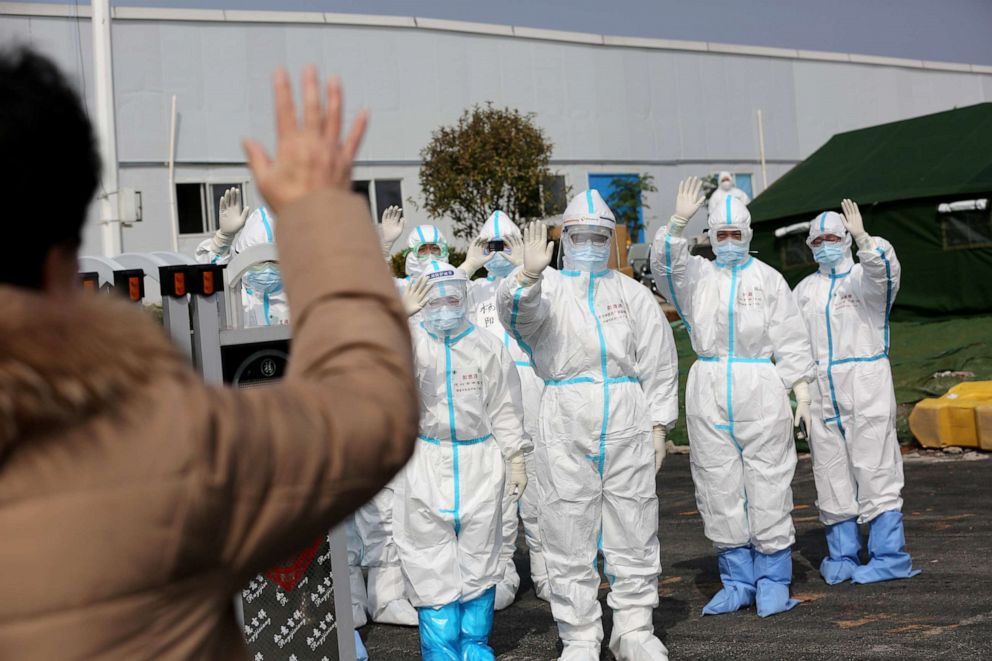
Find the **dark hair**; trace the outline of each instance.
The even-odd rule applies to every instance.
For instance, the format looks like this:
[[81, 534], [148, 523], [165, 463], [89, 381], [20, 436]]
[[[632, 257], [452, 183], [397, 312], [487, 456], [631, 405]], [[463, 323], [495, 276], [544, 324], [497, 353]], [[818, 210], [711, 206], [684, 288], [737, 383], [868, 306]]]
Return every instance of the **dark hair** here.
[[0, 283], [35, 288], [42, 287], [44, 260], [51, 249], [58, 246], [76, 249], [79, 245], [88, 207], [100, 178], [100, 161], [95, 146], [93, 129], [78, 95], [51, 60], [27, 48], [0, 51], [0, 215], [7, 254], [0, 257]]

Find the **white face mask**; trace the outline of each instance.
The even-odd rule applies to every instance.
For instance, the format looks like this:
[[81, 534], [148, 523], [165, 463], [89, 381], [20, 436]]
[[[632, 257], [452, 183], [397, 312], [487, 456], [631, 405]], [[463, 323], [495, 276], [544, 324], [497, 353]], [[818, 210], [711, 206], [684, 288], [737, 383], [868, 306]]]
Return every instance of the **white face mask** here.
[[733, 187], [733, 182], [730, 180], [725, 180], [720, 182], [720, 188], [725, 191], [730, 191]]

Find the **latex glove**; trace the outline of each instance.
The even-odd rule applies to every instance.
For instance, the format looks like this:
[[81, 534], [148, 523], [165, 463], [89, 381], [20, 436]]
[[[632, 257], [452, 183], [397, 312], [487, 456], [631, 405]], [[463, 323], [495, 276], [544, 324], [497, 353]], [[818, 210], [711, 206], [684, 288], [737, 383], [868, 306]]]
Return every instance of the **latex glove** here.
[[798, 428], [801, 422], [805, 423], [806, 434], [809, 434], [812, 427], [811, 402], [811, 397], [808, 383], [804, 381], [800, 381], [795, 385], [793, 389], [797, 402], [794, 421], [794, 426]]
[[215, 252], [226, 252], [236, 236], [244, 226], [250, 213], [250, 208], [242, 207], [241, 192], [240, 187], [233, 187], [226, 190], [219, 203], [219, 214], [218, 222], [219, 228], [212, 239]]
[[667, 452], [666, 444], [667, 436], [667, 429], [659, 425], [653, 427], [652, 432], [655, 454], [655, 464], [656, 474], [660, 471]]
[[404, 308], [408, 316], [412, 317], [422, 310], [427, 303], [431, 288], [426, 275], [422, 275], [407, 286], [402, 293], [401, 298]]
[[528, 482], [526, 473], [524, 456], [522, 452], [518, 452], [509, 459], [509, 472], [507, 478], [507, 488], [512, 495], [514, 500], [518, 500], [526, 488]]
[[845, 227], [852, 236], [858, 246], [859, 250], [870, 250], [874, 249], [874, 242], [871, 236], [866, 232], [861, 214], [858, 205], [850, 199], [844, 199], [842, 202], [842, 209], [843, 213], [842, 217]]
[[511, 235], [503, 241], [510, 250], [503, 253], [506, 258], [516, 267], [523, 265], [523, 251], [524, 249], [522, 237], [515, 235]]
[[537, 282], [541, 274], [550, 264], [554, 248], [554, 243], [548, 241], [547, 234], [547, 227], [542, 221], [533, 221], [525, 227], [523, 235], [523, 267], [518, 276], [518, 282], [525, 286], [530, 286]]
[[489, 241], [477, 237], [470, 245], [467, 251], [466, 257], [460, 268], [470, 278], [482, 267], [486, 264], [494, 257], [495, 253], [485, 254], [485, 249]]
[[382, 247], [384, 256], [389, 256], [392, 247], [403, 231], [405, 224], [405, 220], [402, 209], [397, 206], [390, 206], [382, 214], [380, 229]]
[[[326, 85], [326, 103], [322, 103], [321, 88], [316, 68], [310, 65], [304, 69], [302, 89], [302, 121], [295, 104], [290, 81], [285, 69], [277, 69], [272, 80], [276, 121], [276, 153], [273, 159], [259, 142], [249, 139], [243, 143], [253, 178], [267, 205], [281, 221], [282, 232], [293, 231], [287, 224], [292, 219], [282, 218], [284, 210], [296, 202], [318, 191], [333, 190], [345, 192], [351, 190], [353, 163], [368, 124], [368, 114], [365, 110], [358, 113], [348, 135], [342, 141], [343, 103], [340, 81], [333, 79]], [[340, 224], [340, 220], [331, 217], [332, 224]]]
[[679, 187], [676, 199], [675, 212], [670, 221], [668, 231], [670, 235], [679, 237], [688, 223], [705, 201], [705, 197], [702, 194], [702, 181], [696, 177], [690, 177], [681, 181]]

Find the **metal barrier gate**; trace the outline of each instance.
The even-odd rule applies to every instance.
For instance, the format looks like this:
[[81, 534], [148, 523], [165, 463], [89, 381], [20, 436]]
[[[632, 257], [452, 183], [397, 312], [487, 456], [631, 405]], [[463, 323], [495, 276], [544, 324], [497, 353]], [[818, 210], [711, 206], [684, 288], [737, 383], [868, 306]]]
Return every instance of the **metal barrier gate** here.
[[[259, 245], [242, 252], [227, 265], [201, 265], [178, 253], [127, 253], [116, 258], [81, 257], [80, 276], [98, 289], [124, 288], [130, 300], [140, 301], [144, 294], [144, 276], [158, 281], [162, 301], [163, 325], [207, 383], [225, 383], [238, 388], [263, 387], [285, 375], [291, 338], [290, 325], [245, 328], [241, 300], [242, 275], [257, 263], [279, 260], [273, 245]], [[253, 660], [319, 659], [355, 661], [356, 653], [347, 560], [346, 529], [343, 523], [291, 561], [254, 578], [234, 601]]]

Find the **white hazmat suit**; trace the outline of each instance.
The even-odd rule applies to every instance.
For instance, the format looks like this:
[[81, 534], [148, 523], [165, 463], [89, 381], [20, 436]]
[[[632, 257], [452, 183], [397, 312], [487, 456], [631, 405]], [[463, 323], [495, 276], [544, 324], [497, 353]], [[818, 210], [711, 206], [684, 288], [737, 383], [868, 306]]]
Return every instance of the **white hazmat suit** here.
[[[535, 373], [530, 358], [500, 322], [497, 314], [496, 295], [498, 286], [513, 269], [513, 265], [505, 255], [497, 253], [486, 265], [488, 277], [469, 282], [470, 318], [477, 326], [490, 332], [501, 341], [513, 360], [520, 380], [524, 430], [535, 446], [539, 443], [539, 405], [545, 384]], [[529, 487], [518, 501], [508, 493], [504, 493], [502, 562], [504, 567], [503, 579], [497, 584], [496, 609], [504, 608], [512, 602], [519, 586], [520, 579], [513, 561], [518, 529], [518, 508], [529, 553], [531, 576], [537, 595], [547, 601], [550, 597], [547, 581], [547, 572], [540, 542], [538, 519], [539, 500], [536, 462], [538, 454], [529, 451], [525, 456]], [[521, 239], [520, 230], [506, 214], [497, 210], [487, 220], [480, 232], [479, 239], [486, 242], [504, 240], [511, 237]]]
[[[901, 455], [896, 433], [896, 404], [889, 360], [889, 314], [899, 288], [901, 266], [889, 241], [860, 233], [857, 265], [851, 258], [852, 237], [845, 227], [844, 216], [826, 211], [811, 221], [808, 242], [820, 264], [817, 272], [800, 281], [794, 292], [809, 332], [816, 366], [816, 378], [812, 385], [812, 426], [810, 440], [820, 520], [826, 525], [829, 554], [820, 567], [822, 576], [831, 584], [854, 578], [856, 583], [912, 576], [911, 562], [902, 548], [885, 549], [889, 561], [873, 560], [862, 569], [858, 556], [861, 547], [858, 523], [871, 525], [870, 546], [877, 547], [876, 520], [885, 515], [882, 526], [896, 527], [901, 540], [901, 492], [904, 482]], [[869, 568], [871, 564], [888, 566], [884, 572]], [[842, 237], [841, 241], [825, 242], [823, 236]]]
[[502, 500], [506, 459], [515, 469], [506, 474], [508, 488], [519, 494], [526, 485], [521, 454], [531, 448], [521, 425], [518, 374], [502, 342], [468, 322], [466, 276], [446, 263], [432, 262], [427, 270], [437, 294], [423, 311], [423, 324], [412, 324], [414, 357], [421, 402], [419, 442], [398, 486], [394, 506], [394, 531], [409, 596], [419, 611], [422, 649], [427, 659], [446, 659], [453, 648], [464, 659], [493, 658], [485, 643], [492, 620], [496, 584], [502, 574], [500, 559]]
[[[393, 513], [394, 493], [402, 478], [401, 472], [370, 501], [360, 508], [354, 516], [357, 533], [362, 545], [361, 562], [368, 570], [368, 609], [374, 622], [410, 626], [416, 626], [418, 622], [417, 613], [407, 598], [400, 562], [399, 554], [395, 544], [393, 530]], [[414, 278], [422, 274], [427, 266], [440, 255], [448, 256], [448, 245], [440, 229], [433, 225], [420, 225], [411, 230], [407, 240], [408, 253], [405, 266], [408, 277], [394, 280], [400, 292], [406, 289]], [[429, 244], [425, 257], [417, 258], [421, 245]], [[411, 319], [419, 321], [422, 316], [418, 312]]]
[[714, 190], [709, 199], [708, 206], [708, 214], [713, 215], [720, 206], [725, 204], [725, 198], [729, 195], [734, 197], [746, 206], [751, 202], [750, 197], [742, 190], [736, 186], [736, 178], [728, 171], [721, 171], [718, 175], [718, 187]]
[[[604, 555], [604, 570], [612, 587], [607, 601], [614, 612], [610, 647], [619, 658], [667, 659], [667, 650], [653, 634], [652, 611], [657, 604], [660, 563], [653, 427], [668, 429], [676, 422], [678, 410], [677, 357], [671, 329], [650, 291], [630, 278], [606, 268], [611, 242], [587, 246], [573, 252], [566, 246], [565, 272], [546, 268], [551, 252], [535, 273], [528, 272], [530, 246], [525, 246], [525, 266], [500, 284], [497, 294], [499, 317], [529, 355], [545, 386], [540, 408], [540, 439], [537, 445], [541, 504], [539, 523], [550, 583], [552, 611], [565, 647], [561, 659], [599, 659], [603, 633], [598, 595], [600, 580], [596, 565], [599, 550]], [[575, 196], [563, 216], [566, 230], [605, 230], [610, 238], [616, 225], [612, 213], [595, 189]], [[572, 270], [577, 262], [596, 270]]]
[[[278, 265], [273, 263], [258, 265], [245, 273], [242, 279], [242, 303], [244, 311], [244, 322], [246, 327], [289, 324], [289, 311]], [[195, 257], [200, 264], [227, 264], [234, 256], [251, 247], [268, 243], [274, 244], [274, 234], [275, 218], [264, 208], [260, 207], [252, 212], [232, 242], [226, 244], [215, 237], [204, 241], [196, 248]]]
[[[652, 252], [652, 269], [658, 289], [674, 305], [685, 324], [698, 359], [691, 367], [685, 394], [691, 468], [705, 533], [720, 552], [720, 571], [725, 587], [704, 610], [704, 614], [728, 612], [757, 602], [761, 616], [796, 605], [787, 598], [792, 569], [789, 551], [795, 540], [791, 512], [793, 508], [791, 484], [797, 460], [792, 430], [793, 417], [786, 391], [812, 378], [813, 367], [808, 338], [789, 286], [777, 271], [750, 256], [747, 250], [751, 237], [750, 216], [745, 206], [732, 196], [725, 196], [724, 205], [709, 217], [709, 233], [719, 259], [714, 262], [690, 254], [687, 241], [679, 234], [689, 218], [674, 217], [670, 224], [680, 227], [674, 234], [662, 226], [655, 239]], [[741, 241], [726, 242], [735, 258], [732, 264], [720, 261], [723, 246], [716, 240], [719, 229], [741, 231]]]

